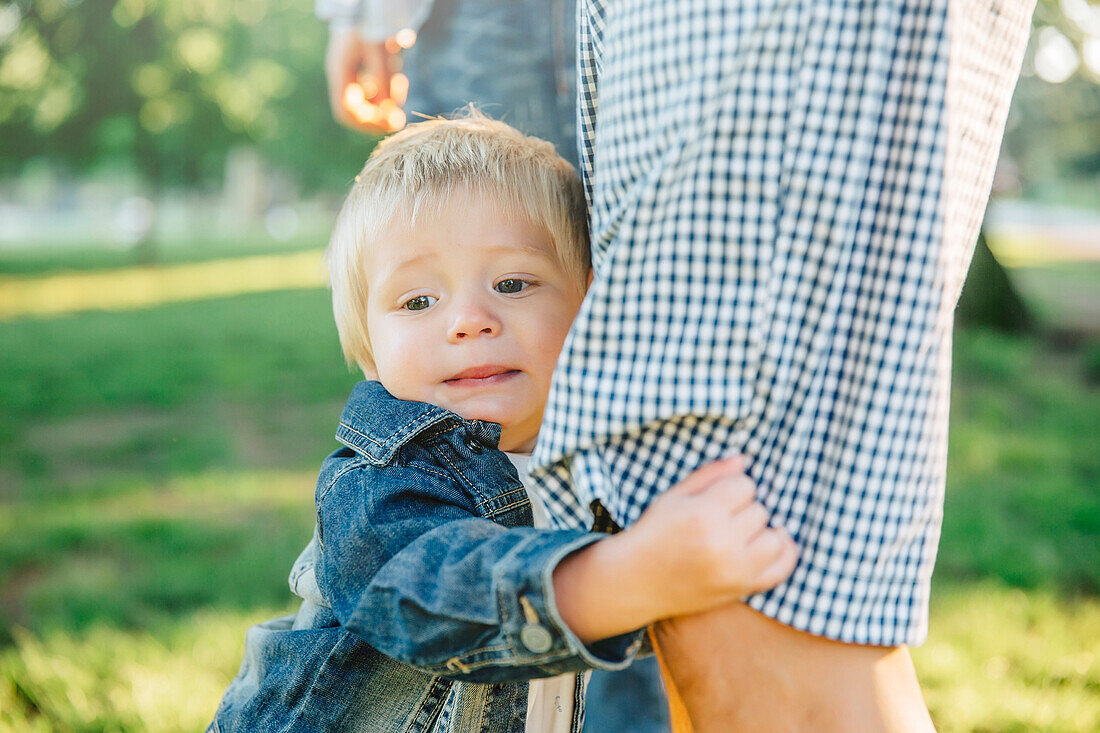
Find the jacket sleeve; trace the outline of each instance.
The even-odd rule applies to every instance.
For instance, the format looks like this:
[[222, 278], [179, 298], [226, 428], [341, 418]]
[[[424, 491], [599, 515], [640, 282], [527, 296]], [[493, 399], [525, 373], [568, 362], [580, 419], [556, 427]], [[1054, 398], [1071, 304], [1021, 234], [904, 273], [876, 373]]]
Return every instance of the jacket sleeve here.
[[516, 681], [596, 668], [615, 670], [627, 666], [639, 649], [644, 634], [641, 630], [585, 646], [565, 625], [555, 606], [552, 577], [556, 565], [569, 554], [605, 536], [576, 530], [543, 530], [530, 527], [507, 528], [475, 515], [468, 498], [445, 477], [418, 467], [386, 467], [384, 483], [370, 480], [373, 468], [365, 466], [339, 476], [318, 500], [318, 585], [340, 623], [388, 656], [440, 676], [476, 682]]

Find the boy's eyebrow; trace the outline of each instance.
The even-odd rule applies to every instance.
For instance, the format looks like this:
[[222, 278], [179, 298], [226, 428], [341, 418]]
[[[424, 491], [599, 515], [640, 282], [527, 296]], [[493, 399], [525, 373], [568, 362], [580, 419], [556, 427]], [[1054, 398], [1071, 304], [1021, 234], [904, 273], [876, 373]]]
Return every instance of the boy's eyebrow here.
[[408, 267], [433, 259], [429, 253], [425, 253], [389, 262], [381, 271], [381, 275], [388, 278], [397, 272]]
[[546, 259], [553, 260], [554, 256], [553, 252], [548, 251], [544, 248], [534, 246], [521, 243], [519, 244], [495, 245], [487, 245], [486, 249], [490, 251], [513, 252], [519, 249], [522, 253], [540, 257]]
[[[424, 262], [430, 262], [436, 259], [433, 253], [426, 252], [413, 255], [388, 264], [382, 268], [379, 274], [379, 279], [383, 281], [388, 280], [404, 269], [418, 265]], [[518, 250], [524, 254], [538, 257], [552, 262], [556, 261], [555, 254], [543, 248], [524, 244], [502, 244], [500, 245], [489, 245], [484, 248], [491, 252], [514, 253]]]

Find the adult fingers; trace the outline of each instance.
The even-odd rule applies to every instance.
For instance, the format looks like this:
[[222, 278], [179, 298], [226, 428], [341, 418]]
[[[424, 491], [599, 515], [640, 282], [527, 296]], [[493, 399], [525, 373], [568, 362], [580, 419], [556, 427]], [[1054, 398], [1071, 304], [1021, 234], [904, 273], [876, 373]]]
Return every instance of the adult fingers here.
[[343, 105], [343, 97], [345, 88], [355, 81], [361, 59], [360, 49], [362, 44], [356, 32], [351, 29], [330, 34], [325, 56], [325, 73], [328, 86], [330, 103], [336, 119], [347, 118], [348, 114]]
[[361, 53], [361, 59], [363, 74], [369, 82], [369, 88], [365, 89], [367, 99], [376, 105], [391, 97], [391, 79], [393, 72], [393, 56], [387, 48], [385, 43], [368, 43], [363, 46]]
[[[325, 66], [330, 105], [334, 118], [343, 125], [360, 132], [379, 135], [401, 129], [407, 121], [399, 103], [392, 100], [394, 57], [383, 42], [364, 42], [353, 29], [332, 34], [326, 52]], [[403, 97], [407, 89], [401, 89]]]

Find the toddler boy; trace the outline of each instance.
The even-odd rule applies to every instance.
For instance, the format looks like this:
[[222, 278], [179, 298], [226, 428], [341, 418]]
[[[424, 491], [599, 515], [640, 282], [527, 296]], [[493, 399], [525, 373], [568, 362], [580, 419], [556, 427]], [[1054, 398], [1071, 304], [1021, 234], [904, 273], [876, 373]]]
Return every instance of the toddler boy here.
[[771, 528], [738, 456], [706, 466], [655, 502], [633, 527], [615, 535], [548, 528], [516, 472], [535, 443], [554, 367], [589, 280], [587, 225], [581, 183], [549, 144], [477, 115], [464, 119], [420, 122], [382, 142], [359, 175], [339, 216], [327, 254], [336, 320], [343, 351], [369, 378], [354, 388], [335, 435], [342, 444], [323, 464], [316, 488], [316, 535], [292, 571], [291, 586], [304, 600], [297, 614], [250, 628], [242, 667], [220, 705], [212, 730], [578, 732], [582, 718], [584, 684], [577, 671], [625, 668], [641, 646], [643, 628], [659, 619], [703, 610], [778, 584], [794, 569], [796, 549], [784, 530]]

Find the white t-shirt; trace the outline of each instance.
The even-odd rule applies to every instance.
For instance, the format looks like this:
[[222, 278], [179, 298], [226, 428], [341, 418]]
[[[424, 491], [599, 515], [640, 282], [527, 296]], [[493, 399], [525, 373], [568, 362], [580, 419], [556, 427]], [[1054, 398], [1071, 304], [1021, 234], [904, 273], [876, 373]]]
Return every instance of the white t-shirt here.
[[[526, 724], [526, 733], [570, 733], [574, 713], [577, 676], [571, 672], [550, 678], [531, 680], [529, 686], [528, 710]], [[530, 454], [506, 453], [515, 467], [531, 501], [535, 528], [549, 528], [549, 516], [545, 507], [536, 494], [529, 489], [530, 484], [527, 471], [530, 460]]]

